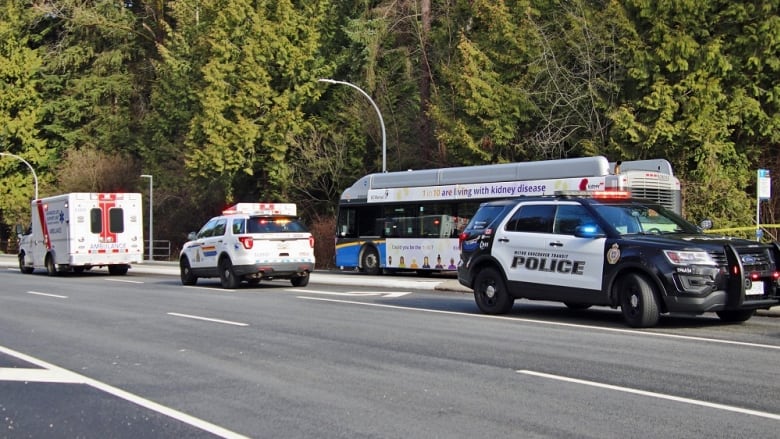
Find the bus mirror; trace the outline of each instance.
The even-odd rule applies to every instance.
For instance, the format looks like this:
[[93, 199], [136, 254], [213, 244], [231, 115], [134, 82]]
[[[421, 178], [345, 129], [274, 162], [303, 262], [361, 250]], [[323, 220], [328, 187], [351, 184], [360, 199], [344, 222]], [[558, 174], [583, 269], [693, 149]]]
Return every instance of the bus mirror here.
[[710, 219], [704, 219], [699, 223], [699, 227], [703, 230], [707, 230], [712, 229], [713, 225], [713, 221]]
[[347, 236], [347, 225], [342, 225], [341, 227], [340, 236], [344, 237]]

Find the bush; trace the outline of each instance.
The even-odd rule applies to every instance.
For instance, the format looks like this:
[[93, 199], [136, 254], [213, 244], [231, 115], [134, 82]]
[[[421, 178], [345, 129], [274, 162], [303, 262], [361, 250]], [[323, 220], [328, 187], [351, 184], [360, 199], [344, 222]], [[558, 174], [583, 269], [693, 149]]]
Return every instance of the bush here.
[[311, 220], [309, 224], [309, 229], [315, 239], [315, 246], [314, 250], [316, 261], [316, 269], [333, 269], [335, 266], [334, 262], [335, 256], [335, 247], [334, 236], [336, 218], [331, 215], [316, 214]]

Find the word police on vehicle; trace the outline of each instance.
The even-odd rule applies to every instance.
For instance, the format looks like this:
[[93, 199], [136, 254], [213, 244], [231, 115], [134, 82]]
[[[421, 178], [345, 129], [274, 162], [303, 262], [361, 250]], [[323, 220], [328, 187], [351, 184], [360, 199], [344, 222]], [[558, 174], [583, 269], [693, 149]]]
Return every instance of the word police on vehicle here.
[[776, 242], [770, 245], [731, 237], [708, 235], [673, 212], [654, 202], [632, 198], [626, 191], [576, 192], [559, 192], [553, 196], [527, 197], [483, 203], [460, 236], [461, 260], [458, 269], [458, 282], [473, 289], [477, 306], [486, 314], [508, 313], [517, 298], [559, 301], [574, 309], [584, 309], [595, 305], [619, 307], [627, 324], [636, 328], [656, 325], [662, 313], [700, 314], [713, 311], [725, 322], [745, 322], [759, 309], [780, 305], [780, 245]]

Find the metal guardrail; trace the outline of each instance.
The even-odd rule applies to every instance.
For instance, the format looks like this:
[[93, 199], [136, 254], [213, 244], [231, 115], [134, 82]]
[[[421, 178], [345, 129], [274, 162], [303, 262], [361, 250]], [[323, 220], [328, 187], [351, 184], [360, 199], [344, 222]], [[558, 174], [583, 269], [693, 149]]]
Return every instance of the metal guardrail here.
[[[171, 254], [171, 242], [168, 240], [153, 240], [152, 254], [153, 260], [160, 260], [169, 261]], [[144, 251], [144, 259], [148, 260], [149, 241], [145, 239], [144, 244], [145, 253]]]

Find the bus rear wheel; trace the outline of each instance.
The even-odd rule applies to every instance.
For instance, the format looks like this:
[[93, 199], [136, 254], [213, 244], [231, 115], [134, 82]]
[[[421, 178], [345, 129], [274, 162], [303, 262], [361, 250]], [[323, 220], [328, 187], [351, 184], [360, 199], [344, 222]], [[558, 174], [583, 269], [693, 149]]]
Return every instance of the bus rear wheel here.
[[380, 269], [379, 257], [378, 253], [376, 249], [372, 247], [369, 247], [364, 250], [361, 260], [361, 271], [367, 274], [374, 275], [380, 274], [381, 270]]

